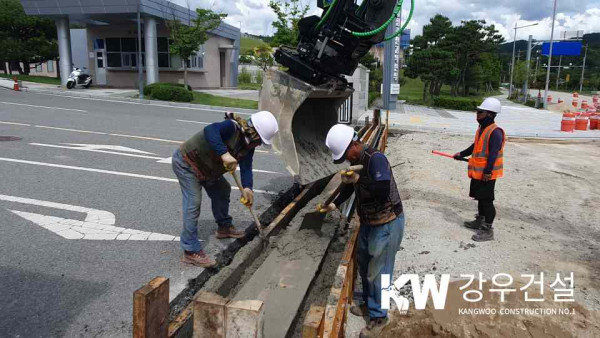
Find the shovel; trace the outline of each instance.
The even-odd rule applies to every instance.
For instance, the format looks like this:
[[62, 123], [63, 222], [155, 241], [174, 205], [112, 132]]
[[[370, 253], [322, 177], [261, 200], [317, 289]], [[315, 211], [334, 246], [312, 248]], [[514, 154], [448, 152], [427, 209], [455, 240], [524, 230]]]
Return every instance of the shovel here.
[[[322, 213], [318, 211], [313, 211], [315, 212], [306, 213], [302, 223], [299, 229], [320, 229], [326, 213]], [[333, 191], [320, 205], [325, 207], [332, 203], [339, 194], [345, 184], [342, 181]], [[348, 176], [352, 176], [355, 171], [361, 171], [364, 167], [361, 165], [355, 165], [341, 171], [340, 174]]]
[[[259, 237], [268, 244], [268, 238], [264, 235], [260, 221], [254, 212], [251, 206], [247, 206], [248, 209], [255, 223], [257, 229], [259, 233]], [[232, 171], [230, 172], [234, 179], [241, 193], [243, 192], [243, 188], [239, 178], [236, 172]], [[242, 197], [241, 200], [243, 204], [245, 202], [245, 200], [242, 193]]]

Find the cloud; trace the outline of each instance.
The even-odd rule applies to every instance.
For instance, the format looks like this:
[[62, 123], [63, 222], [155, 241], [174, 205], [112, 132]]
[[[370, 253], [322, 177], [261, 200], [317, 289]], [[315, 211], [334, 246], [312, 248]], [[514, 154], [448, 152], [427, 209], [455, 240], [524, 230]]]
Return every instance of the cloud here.
[[[507, 41], [512, 41], [515, 22], [522, 26], [538, 22], [537, 26], [519, 29], [517, 38], [526, 39], [530, 33], [534, 39], [543, 40], [550, 38], [553, 0], [468, 0], [464, 1], [452, 0], [416, 0], [414, 15], [409, 25], [413, 37], [422, 33], [422, 26], [428, 23], [430, 18], [439, 13], [450, 18], [455, 25], [460, 24], [461, 20], [480, 19], [485, 19], [488, 24], [494, 24]], [[243, 32], [261, 35], [273, 35], [273, 30], [271, 23], [277, 18], [268, 5], [270, 0], [230, 0], [226, 1], [208, 0], [188, 0], [191, 7], [211, 8], [228, 14], [226, 22], [237, 27], [241, 26]], [[600, 32], [600, 0], [579, 0], [577, 1], [558, 1], [557, 6], [557, 18], [554, 37], [558, 38], [562, 31], [584, 30], [585, 33]], [[301, 3], [311, 5], [307, 15], [318, 15], [323, 11], [316, 7], [316, 0], [301, 0]], [[404, 20], [408, 15], [411, 1], [405, 0], [402, 12]], [[181, 5], [186, 5], [186, 0], [172, 0]]]

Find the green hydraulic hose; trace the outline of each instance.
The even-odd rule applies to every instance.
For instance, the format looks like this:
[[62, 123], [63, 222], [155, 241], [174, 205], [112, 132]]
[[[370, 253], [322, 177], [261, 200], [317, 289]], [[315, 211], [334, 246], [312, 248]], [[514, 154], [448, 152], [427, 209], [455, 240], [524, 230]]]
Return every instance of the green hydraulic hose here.
[[328, 17], [331, 11], [335, 5], [337, 1], [338, 0], [333, 0], [324, 16], [321, 19], [315, 27], [315, 30], [319, 29]]
[[399, 31], [395, 32], [393, 35], [384, 38], [384, 41], [387, 41], [396, 37], [402, 33], [405, 29], [409, 23], [412, 18], [414, 9], [414, 1], [416, 0], [411, 0], [411, 7], [408, 18], [407, 19]]
[[381, 26], [371, 31], [365, 32], [350, 32], [353, 36], [358, 37], [367, 37], [375, 35], [386, 29], [389, 24], [396, 18], [401, 9], [402, 4], [404, 0], [399, 0], [390, 18]]

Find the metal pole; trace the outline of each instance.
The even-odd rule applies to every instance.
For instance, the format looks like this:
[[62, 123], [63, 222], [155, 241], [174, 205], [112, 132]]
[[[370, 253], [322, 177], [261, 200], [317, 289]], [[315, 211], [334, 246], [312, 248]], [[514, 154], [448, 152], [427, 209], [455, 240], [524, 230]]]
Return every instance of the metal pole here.
[[526, 77], [524, 81], [523, 88], [524, 102], [528, 101], [527, 100], [528, 88], [528, 84], [530, 69], [531, 58], [532, 40], [532, 35], [529, 35], [527, 51], [526, 58]]
[[559, 58], [559, 64], [557, 73], [556, 86], [556, 90], [558, 90], [559, 86], [560, 74], [562, 62], [562, 54]]
[[[393, 77], [394, 73], [395, 49], [395, 41], [397, 38], [386, 41], [384, 44], [384, 53], [383, 76], [383, 90], [382, 95], [383, 107], [381, 108], [388, 110], [395, 110], [396, 108], [397, 94], [391, 95], [391, 84], [395, 83]], [[394, 23], [389, 24], [386, 30], [386, 37], [394, 34], [396, 26], [394, 21]]]
[[137, 53], [138, 57], [138, 62], [137, 67], [138, 65], [139, 80], [138, 78], [139, 86], [139, 98], [142, 99], [144, 98], [143, 89], [143, 79], [142, 58], [142, 54], [141, 52], [142, 48], [141, 29], [141, 18], [140, 7], [138, 4], [137, 19], [137, 25], [138, 45], [138, 49]]
[[580, 87], [579, 92], [581, 93], [582, 91], [584, 78], [584, 74], [586, 61], [587, 54], [588, 44], [586, 44], [584, 57], [583, 61], [583, 65], [581, 77], [580, 82]]
[[553, 10], [552, 23], [551, 36], [550, 40], [549, 53], [549, 57], [547, 71], [545, 87], [544, 102], [543, 101], [544, 108], [547, 108], [547, 100], [549, 84], [550, 77], [551, 61], [553, 46], [553, 40], [554, 26], [556, 14], [556, 10], [557, 0], [554, 0]]
[[512, 96], [513, 80], [513, 76], [515, 60], [516, 37], [517, 27], [518, 20], [515, 24], [514, 30], [513, 45], [512, 57], [511, 66], [510, 76], [509, 89], [509, 100]]

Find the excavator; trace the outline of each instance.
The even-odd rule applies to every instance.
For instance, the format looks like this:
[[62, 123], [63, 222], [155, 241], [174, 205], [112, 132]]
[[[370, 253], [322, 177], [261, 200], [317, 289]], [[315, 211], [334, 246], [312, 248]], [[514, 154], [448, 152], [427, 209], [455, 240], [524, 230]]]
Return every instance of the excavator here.
[[400, 12], [403, 0], [392, 1], [384, 0], [364, 0], [359, 5], [353, 0], [318, 0], [316, 5], [323, 10], [322, 16], [310, 16], [300, 19], [298, 23], [299, 34], [297, 47], [281, 46], [275, 51], [274, 58], [285, 70], [270, 70], [265, 73], [259, 99], [259, 109], [271, 111], [279, 122], [279, 131], [274, 141], [274, 147], [281, 153], [287, 169], [301, 185], [307, 184], [328, 176], [344, 168], [344, 166], [334, 164], [325, 145], [325, 138], [329, 128], [338, 122], [338, 109], [354, 91], [349, 85], [343, 75], [352, 75], [357, 67], [360, 59], [370, 50], [373, 45], [398, 36], [410, 21], [414, 4], [413, 0], [409, 17], [399, 32], [386, 37], [385, 33], [388, 25], [393, 24]]

